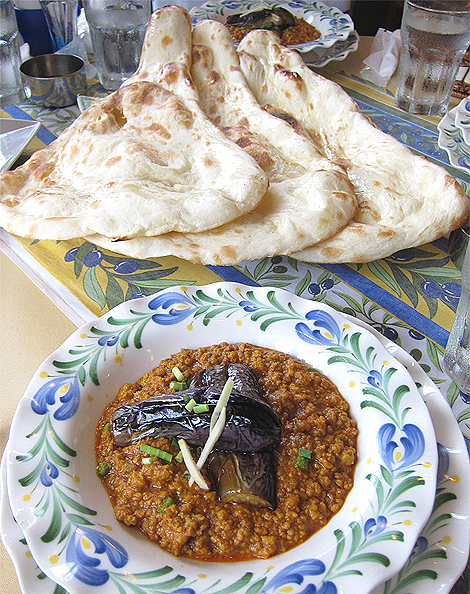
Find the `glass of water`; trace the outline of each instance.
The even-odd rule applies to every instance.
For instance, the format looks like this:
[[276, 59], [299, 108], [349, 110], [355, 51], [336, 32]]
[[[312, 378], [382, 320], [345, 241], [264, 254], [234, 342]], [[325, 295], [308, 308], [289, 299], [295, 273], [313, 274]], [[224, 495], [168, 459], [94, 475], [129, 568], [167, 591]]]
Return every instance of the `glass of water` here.
[[470, 44], [470, 0], [405, 0], [401, 29], [402, 44], [395, 101], [396, 106], [410, 113], [442, 116], [446, 111], [462, 58]]
[[0, 0], [0, 107], [5, 107], [13, 104], [21, 100], [24, 96], [22, 81], [19, 68], [21, 61], [20, 54], [19, 35], [15, 13], [14, 9], [13, 0]]
[[99, 78], [103, 87], [108, 90], [115, 90], [136, 71], [139, 63], [146, 29], [151, 13], [151, 0], [83, 0], [86, 19], [89, 25], [94, 55]]

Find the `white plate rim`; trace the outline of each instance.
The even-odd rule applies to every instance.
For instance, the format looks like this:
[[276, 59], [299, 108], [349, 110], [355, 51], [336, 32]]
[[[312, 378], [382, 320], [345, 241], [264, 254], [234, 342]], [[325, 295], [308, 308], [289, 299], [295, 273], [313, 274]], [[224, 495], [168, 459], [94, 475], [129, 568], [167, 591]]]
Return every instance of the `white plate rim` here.
[[468, 144], [470, 144], [470, 95], [460, 101], [460, 103], [456, 106], [455, 111], [455, 123], [458, 128], [462, 131], [464, 140]]
[[[23, 150], [35, 136], [41, 125], [40, 123], [32, 120], [20, 120], [9, 118], [0, 118], [0, 143], [4, 134], [7, 134], [12, 137], [19, 132], [28, 132], [26, 136], [21, 135], [21, 141], [16, 144], [13, 150], [4, 158], [2, 149], [0, 156], [4, 160], [0, 162], [0, 172], [6, 171], [12, 166]], [[7, 128], [4, 130], [1, 128]]]
[[315, 52], [315, 49], [305, 53], [303, 57], [306, 64], [308, 66], [316, 68], [321, 68], [333, 61], [343, 61], [350, 53], [354, 53], [358, 49], [360, 37], [357, 31], [353, 30], [345, 41], [339, 41], [329, 48]]

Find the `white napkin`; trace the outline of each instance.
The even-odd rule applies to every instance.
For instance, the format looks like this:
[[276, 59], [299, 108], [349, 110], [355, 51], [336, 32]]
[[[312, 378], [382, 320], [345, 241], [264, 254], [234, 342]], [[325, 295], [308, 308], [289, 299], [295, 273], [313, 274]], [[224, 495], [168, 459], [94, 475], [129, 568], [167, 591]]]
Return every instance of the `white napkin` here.
[[363, 78], [375, 84], [383, 87], [386, 86], [395, 71], [399, 61], [401, 46], [400, 31], [399, 29], [392, 32], [379, 28], [371, 47], [371, 52], [368, 57], [362, 61], [366, 66], [362, 69], [360, 73]]

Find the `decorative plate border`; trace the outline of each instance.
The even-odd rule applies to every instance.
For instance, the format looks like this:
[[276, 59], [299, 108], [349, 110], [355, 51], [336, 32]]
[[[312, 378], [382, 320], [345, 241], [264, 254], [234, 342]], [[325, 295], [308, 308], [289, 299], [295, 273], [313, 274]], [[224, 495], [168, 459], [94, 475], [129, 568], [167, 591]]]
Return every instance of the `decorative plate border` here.
[[339, 41], [345, 41], [355, 28], [350, 16], [341, 12], [338, 8], [327, 6], [321, 2], [313, 0], [309, 2], [302, 0], [281, 1], [277, 0], [227, 0], [209, 1], [200, 6], [194, 7], [189, 11], [194, 25], [201, 20], [211, 19], [225, 23], [225, 16], [243, 11], [247, 12], [266, 7], [281, 7], [286, 9], [296, 16], [304, 19], [311, 24], [321, 33], [321, 37], [316, 40], [306, 43], [289, 46], [302, 53], [319, 48], [328, 48]]
[[[218, 283], [201, 288], [170, 289], [151, 297], [122, 304], [95, 322], [76, 332], [42, 365], [21, 401], [13, 422], [7, 457], [8, 488], [13, 512], [42, 571], [74, 594], [88, 593], [103, 585], [108, 593], [113, 584], [118, 592], [145, 592], [149, 589], [190, 594], [225, 591], [249, 593], [291, 591], [336, 592], [343, 587], [365, 592], [394, 574], [404, 564], [433, 506], [437, 458], [434, 433], [426, 408], [408, 374], [374, 338], [326, 306], [314, 304], [280, 290], [249, 288], [230, 283]], [[78, 479], [93, 491], [95, 481], [93, 448], [80, 448], [78, 442], [86, 437], [94, 427], [106, 398], [113, 397], [115, 385], [134, 380], [155, 365], [155, 339], [160, 340], [170, 352], [226, 340], [244, 340], [251, 325], [257, 331], [257, 344], [282, 350], [309, 361], [333, 379], [343, 394], [349, 393], [352, 412], [364, 411], [366, 421], [379, 429], [360, 433], [358, 470], [360, 483], [367, 482], [367, 493], [353, 489], [342, 509], [321, 532], [298, 548], [272, 559], [231, 565], [230, 576], [220, 571], [220, 564], [202, 564], [172, 557], [160, 550], [152, 560], [147, 557], [149, 543], [134, 532], [117, 524], [108, 505], [98, 512], [93, 508], [103, 491], [80, 493]], [[81, 407], [85, 408], [72, 423], [67, 423]], [[131, 550], [121, 545], [131, 535]], [[62, 429], [73, 426], [70, 435]], [[151, 334], [158, 327], [158, 337]]]
[[[405, 365], [415, 382], [430, 412], [439, 444], [439, 462], [437, 494], [433, 512], [419, 537], [411, 555], [402, 570], [388, 581], [375, 589], [371, 594], [389, 594], [406, 581], [408, 594], [431, 594], [435, 591], [431, 586], [438, 585], [440, 594], [447, 594], [464, 569], [468, 556], [468, 535], [470, 523], [466, 486], [470, 479], [470, 465], [464, 440], [446, 399], [413, 358], [395, 343], [387, 339], [368, 325], [354, 318], [354, 322], [375, 335], [395, 358]], [[6, 462], [2, 459], [1, 474], [0, 530], [6, 548], [13, 560], [23, 594], [62, 594], [66, 592], [44, 575], [31, 556], [22, 532], [13, 517], [7, 495], [6, 482]]]

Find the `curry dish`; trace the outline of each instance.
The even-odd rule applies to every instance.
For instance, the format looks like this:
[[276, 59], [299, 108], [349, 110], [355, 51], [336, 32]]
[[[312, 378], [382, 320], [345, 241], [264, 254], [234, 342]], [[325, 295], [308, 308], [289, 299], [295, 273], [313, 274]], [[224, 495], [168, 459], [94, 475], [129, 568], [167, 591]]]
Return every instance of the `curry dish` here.
[[[284, 29], [279, 35], [281, 43], [288, 46], [306, 43], [313, 41], [321, 37], [321, 33], [312, 25], [302, 18], [296, 18], [296, 24], [295, 26]], [[237, 44], [253, 29], [246, 29], [238, 26], [226, 25], [232, 37]]]
[[[357, 428], [349, 413], [348, 404], [330, 380], [301, 361], [283, 353], [243, 343], [234, 344], [222, 343], [217, 345], [192, 350], [184, 349], [163, 361], [134, 384], [124, 384], [113, 402], [108, 405], [98, 423], [96, 434], [96, 456], [98, 472], [112, 503], [116, 518], [129, 526], [137, 526], [151, 540], [173, 555], [208, 561], [235, 561], [270, 557], [299, 545], [326, 524], [340, 509], [353, 484], [353, 477], [356, 461]], [[189, 482], [184, 462], [178, 460], [178, 445], [176, 440], [163, 437], [146, 437], [123, 446], [115, 444], [112, 428], [113, 417], [120, 408], [139, 403], [159, 395], [172, 393], [175, 366], [188, 380], [200, 371], [221, 364], [246, 364], [258, 378], [261, 394], [280, 421], [280, 441], [273, 452], [273, 470], [276, 481], [276, 505], [269, 507], [260, 507], [246, 503], [234, 503], [220, 500], [214, 488], [205, 490]], [[146, 452], [141, 451], [142, 443], [169, 454], [168, 460], [154, 457], [149, 464]], [[299, 452], [310, 452], [306, 464], [298, 465]], [[206, 465], [201, 470], [203, 477], [211, 484]]]

